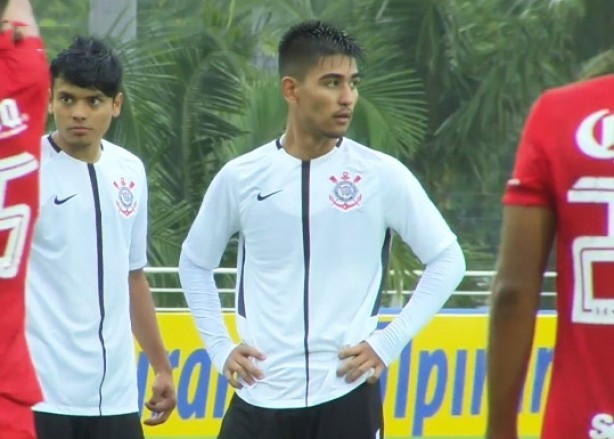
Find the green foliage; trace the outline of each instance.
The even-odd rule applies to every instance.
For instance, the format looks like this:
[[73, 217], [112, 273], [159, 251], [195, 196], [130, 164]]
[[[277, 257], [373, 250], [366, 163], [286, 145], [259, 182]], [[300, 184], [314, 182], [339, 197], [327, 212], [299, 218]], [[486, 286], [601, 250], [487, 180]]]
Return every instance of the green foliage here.
[[89, 5], [87, 1], [81, 0], [32, 0], [32, 4], [50, 57], [52, 57], [69, 44], [73, 37], [78, 34], [87, 35], [88, 31], [88, 19]]
[[[457, 233], [471, 267], [493, 269], [499, 233], [500, 197], [512, 165], [518, 136], [532, 101], [546, 88], [613, 71], [614, 2], [583, 0], [336, 0], [138, 0], [138, 40], [124, 44], [114, 43], [122, 55], [126, 66], [125, 91], [127, 98], [120, 120], [115, 124], [109, 138], [137, 152], [146, 162], [150, 184], [150, 259], [153, 266], [176, 266], [181, 245], [208, 183], [225, 162], [282, 134], [287, 110], [279, 92], [275, 61], [277, 40], [290, 25], [307, 18], [319, 18], [343, 25], [363, 43], [367, 53], [359, 99], [349, 137], [400, 158], [415, 172]], [[73, 34], [87, 32], [88, 5], [84, 0], [33, 0], [49, 50], [53, 53], [67, 45]], [[394, 242], [391, 266], [396, 273], [387, 287], [398, 291], [412, 287], [416, 279], [405, 272], [419, 265], [398, 239]], [[222, 264], [235, 266], [236, 244], [229, 249]], [[456, 306], [479, 306], [480, 302], [461, 297], [453, 300]], [[161, 279], [163, 285], [175, 286], [176, 279]], [[223, 279], [222, 286], [234, 281]]]

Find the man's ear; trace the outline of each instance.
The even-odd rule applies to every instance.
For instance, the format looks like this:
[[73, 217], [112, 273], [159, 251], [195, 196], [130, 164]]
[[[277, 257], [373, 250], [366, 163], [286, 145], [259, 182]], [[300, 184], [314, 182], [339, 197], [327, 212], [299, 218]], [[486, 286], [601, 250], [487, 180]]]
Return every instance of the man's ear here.
[[124, 101], [124, 97], [123, 93], [119, 92], [115, 97], [113, 100], [113, 113], [112, 113], [114, 118], [118, 117], [120, 115], [122, 106]]
[[49, 96], [48, 105], [48, 114], [53, 114], [53, 89], [48, 89], [48, 98]]
[[298, 98], [300, 88], [300, 84], [298, 80], [290, 76], [284, 76], [281, 80], [281, 91], [284, 98], [288, 103], [296, 102]]

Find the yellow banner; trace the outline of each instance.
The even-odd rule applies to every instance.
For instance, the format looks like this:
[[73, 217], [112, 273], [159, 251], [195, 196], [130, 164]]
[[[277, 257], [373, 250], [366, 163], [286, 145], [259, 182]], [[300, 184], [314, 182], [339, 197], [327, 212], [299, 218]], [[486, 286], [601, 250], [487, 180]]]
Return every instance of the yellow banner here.
[[[438, 315], [403, 351], [399, 358], [381, 378], [387, 437], [478, 436], [484, 433], [486, 396], [485, 381], [485, 352], [488, 317], [482, 313], [448, 313]], [[223, 413], [232, 393], [224, 378], [217, 374], [204, 349], [190, 315], [186, 313], [160, 313], [158, 317], [173, 369], [178, 396], [178, 407], [166, 424], [155, 428], [146, 427], [147, 437], [215, 437], [218, 433]], [[556, 321], [553, 314], [539, 315], [534, 346], [520, 410], [520, 435], [538, 436], [541, 426], [541, 417], [548, 386]], [[146, 356], [140, 350], [137, 354], [138, 369], [139, 403], [142, 408], [144, 398], [149, 397], [152, 374]], [[231, 333], [236, 336], [233, 314], [224, 316]], [[385, 314], [380, 317], [380, 325], [384, 326], [393, 318], [394, 314]]]

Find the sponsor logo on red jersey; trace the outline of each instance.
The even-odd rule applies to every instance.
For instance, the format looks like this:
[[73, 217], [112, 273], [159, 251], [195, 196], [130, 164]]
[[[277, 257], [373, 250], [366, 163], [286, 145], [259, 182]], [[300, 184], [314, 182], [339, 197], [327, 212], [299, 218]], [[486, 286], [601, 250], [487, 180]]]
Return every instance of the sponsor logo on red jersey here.
[[606, 109], [602, 109], [591, 114], [584, 119], [580, 124], [576, 132], [576, 141], [579, 148], [583, 153], [593, 158], [600, 159], [614, 159], [614, 113]]
[[605, 413], [601, 413], [596, 415], [592, 419], [591, 424], [591, 428], [589, 432], [590, 439], [614, 439], [614, 418], [612, 415]]

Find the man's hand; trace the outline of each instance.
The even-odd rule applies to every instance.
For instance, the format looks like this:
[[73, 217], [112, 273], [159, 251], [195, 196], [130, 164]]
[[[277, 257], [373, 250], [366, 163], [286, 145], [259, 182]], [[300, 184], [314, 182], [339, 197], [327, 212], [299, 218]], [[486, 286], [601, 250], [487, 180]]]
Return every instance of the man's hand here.
[[337, 371], [337, 377], [345, 376], [346, 382], [350, 383], [355, 381], [365, 374], [371, 374], [366, 382], [373, 383], [377, 382], [380, 376], [385, 369], [385, 365], [368, 343], [364, 341], [355, 346], [342, 349], [339, 353], [339, 360], [345, 360], [342, 365]]
[[[2, 30], [9, 28], [14, 28], [15, 32], [15, 39], [17, 40], [28, 37], [39, 37], [39, 30], [31, 7], [30, 0], [9, 0], [3, 13], [0, 9], [0, 21], [6, 21], [11, 23], [2, 24]], [[18, 23], [19, 25], [15, 27], [14, 23]]]
[[262, 361], [267, 357], [264, 354], [253, 347], [244, 344], [240, 344], [233, 350], [224, 365], [223, 372], [224, 375], [232, 387], [239, 389], [243, 387], [241, 383], [237, 379], [239, 375], [244, 382], [251, 386], [258, 380], [262, 380], [264, 376], [263, 372], [254, 364], [252, 358]]
[[177, 403], [175, 389], [173, 382], [172, 375], [169, 373], [163, 372], [165, 373], [157, 373], [155, 376], [152, 387], [152, 397], [144, 404], [148, 409], [152, 411], [151, 417], [145, 420], [144, 424], [151, 426], [159, 425], [166, 422]]

